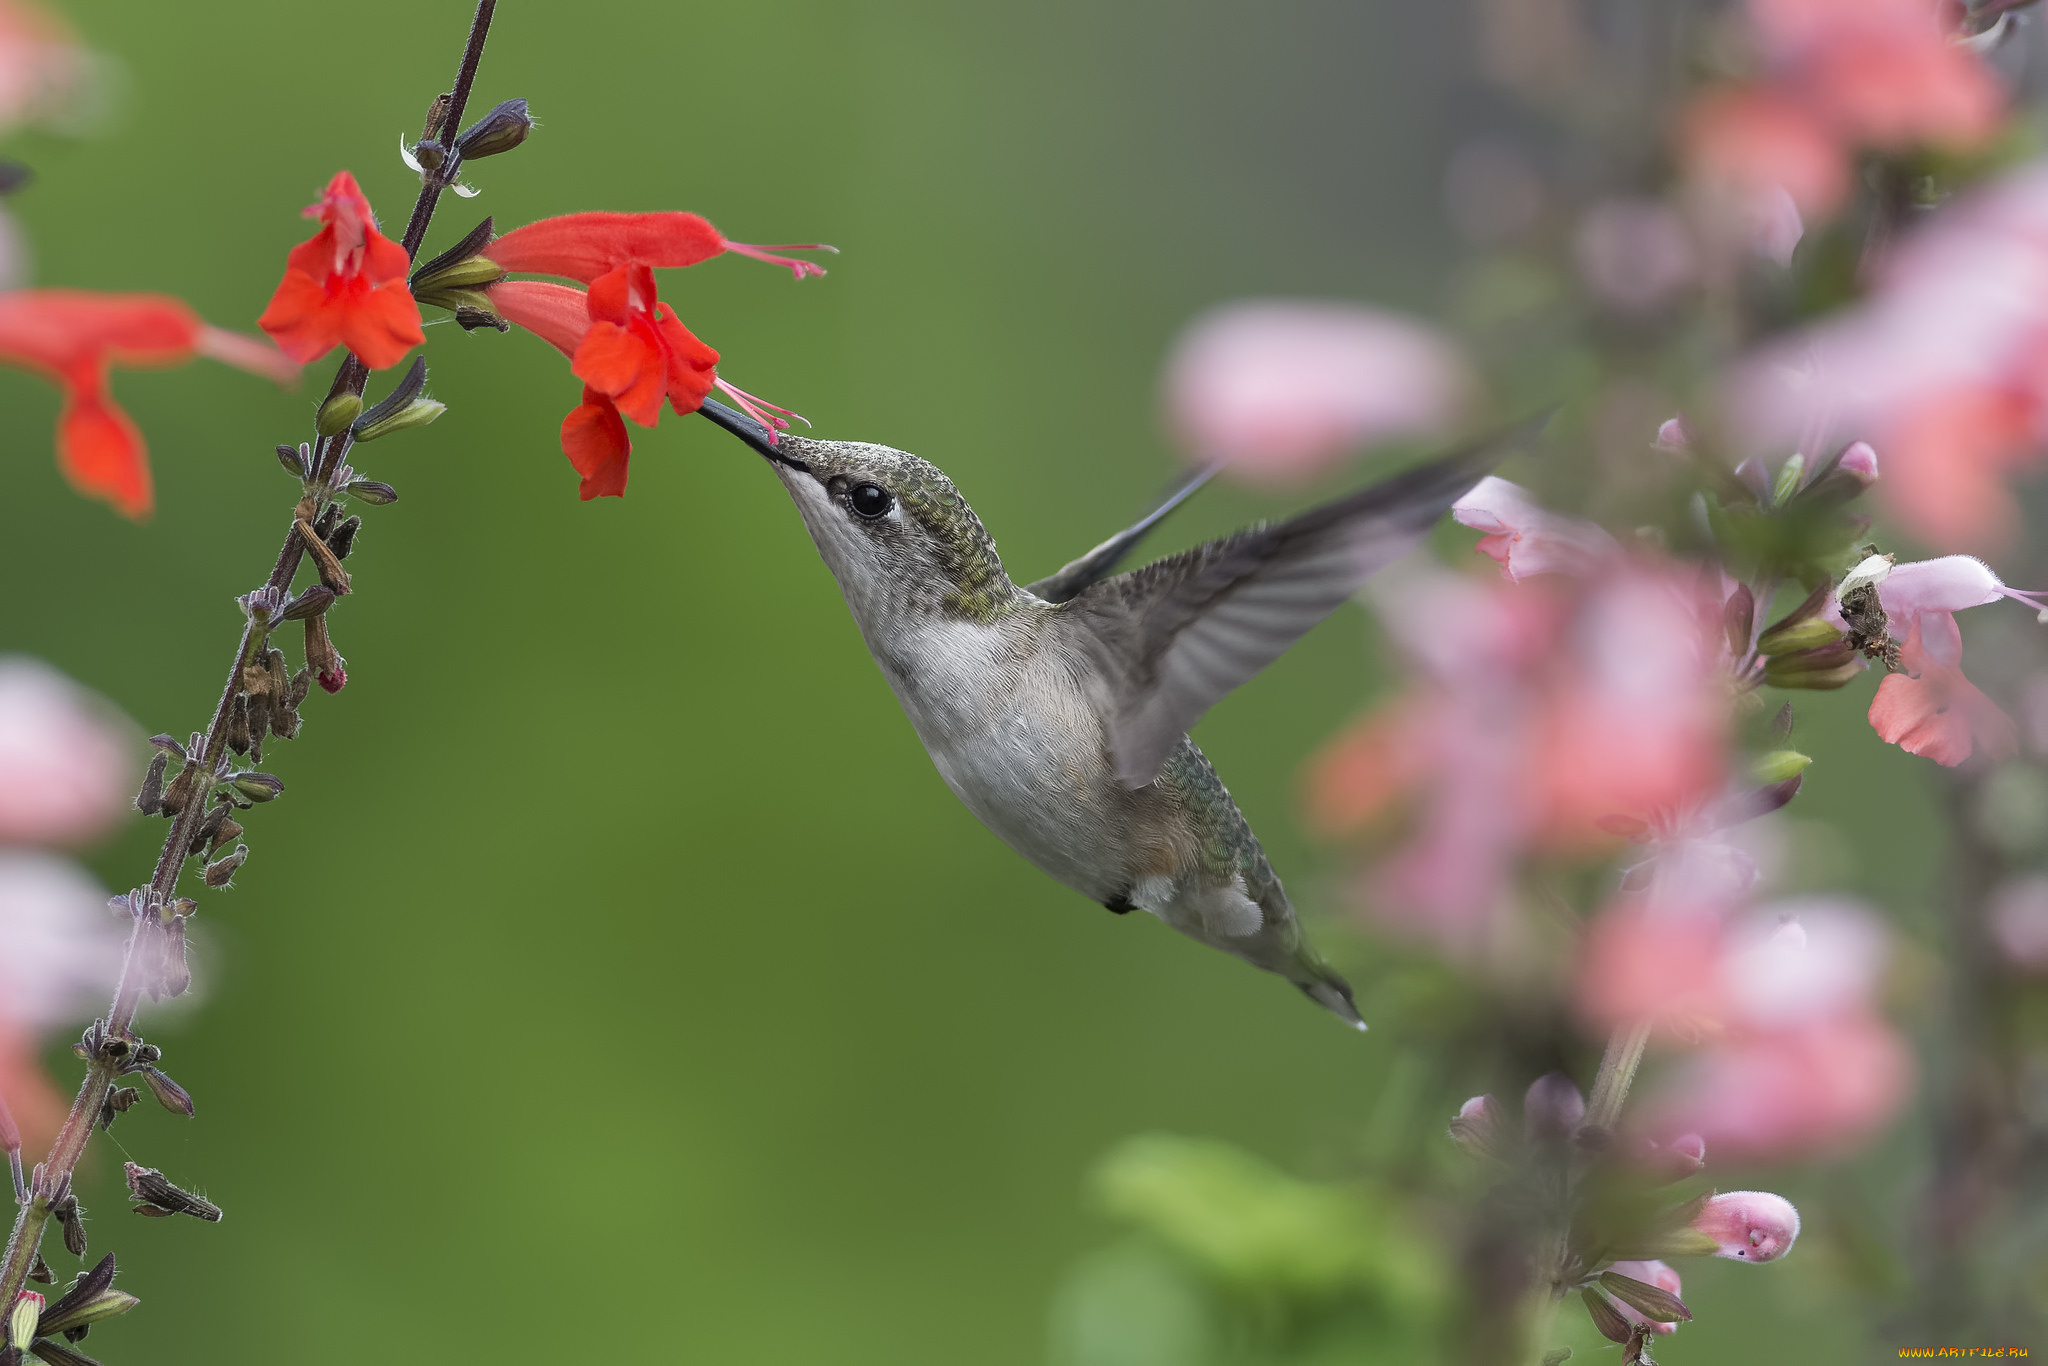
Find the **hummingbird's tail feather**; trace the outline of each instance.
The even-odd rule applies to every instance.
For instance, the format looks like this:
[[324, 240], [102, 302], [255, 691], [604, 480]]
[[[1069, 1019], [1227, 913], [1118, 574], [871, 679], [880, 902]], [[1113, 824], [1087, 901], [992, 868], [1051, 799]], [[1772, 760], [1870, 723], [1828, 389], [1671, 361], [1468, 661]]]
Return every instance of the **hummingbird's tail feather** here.
[[1361, 1031], [1369, 1028], [1357, 1010], [1349, 983], [1314, 952], [1304, 945], [1296, 959], [1297, 972], [1289, 974], [1291, 981], [1308, 997], [1330, 1011], [1346, 1023]]

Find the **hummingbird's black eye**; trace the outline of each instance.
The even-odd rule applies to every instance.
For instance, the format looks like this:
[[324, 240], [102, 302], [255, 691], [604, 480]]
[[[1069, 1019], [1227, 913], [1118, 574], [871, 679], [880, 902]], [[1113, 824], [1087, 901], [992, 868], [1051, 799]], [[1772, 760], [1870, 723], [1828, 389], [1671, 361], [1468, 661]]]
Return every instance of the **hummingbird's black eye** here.
[[848, 502], [853, 511], [863, 518], [875, 519], [886, 515], [893, 506], [893, 499], [887, 491], [874, 483], [861, 483], [853, 487], [848, 493]]

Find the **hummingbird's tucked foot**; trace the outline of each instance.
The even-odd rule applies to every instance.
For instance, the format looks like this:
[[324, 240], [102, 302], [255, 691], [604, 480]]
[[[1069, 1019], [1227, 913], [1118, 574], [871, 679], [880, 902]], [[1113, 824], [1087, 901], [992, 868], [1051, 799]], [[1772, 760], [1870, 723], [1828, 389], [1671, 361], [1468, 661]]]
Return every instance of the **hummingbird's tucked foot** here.
[[1286, 522], [1250, 529], [1113, 578], [1109, 570], [1165, 508], [1028, 589], [1010, 579], [983, 524], [946, 476], [925, 460], [885, 446], [778, 436], [771, 418], [706, 401], [701, 411], [771, 462], [840, 587], [866, 642], [947, 785], [988, 828], [1045, 872], [1118, 914], [1142, 907], [1183, 933], [1283, 977], [1345, 1022], [1363, 1029], [1349, 986], [1306, 944], [1290, 902], [1243, 815], [1187, 732], [1214, 703], [1260, 670], [1349, 597], [1370, 573], [1401, 555], [1507, 451], [1513, 437], [1442, 458]]

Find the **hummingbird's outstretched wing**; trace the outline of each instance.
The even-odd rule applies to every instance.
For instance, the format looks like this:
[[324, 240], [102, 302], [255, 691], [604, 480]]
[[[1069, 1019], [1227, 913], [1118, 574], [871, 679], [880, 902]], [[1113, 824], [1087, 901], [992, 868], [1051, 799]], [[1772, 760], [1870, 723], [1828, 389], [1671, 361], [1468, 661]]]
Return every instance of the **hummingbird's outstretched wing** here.
[[1519, 443], [1540, 428], [1541, 419], [1280, 523], [1254, 527], [1093, 585], [1074, 598], [1066, 612], [1082, 628], [1114, 691], [1108, 727], [1118, 776], [1131, 789], [1151, 783], [1175, 745], [1212, 705], [1260, 671], [1357, 591], [1368, 575], [1409, 551], [1444, 512]]
[[1222, 465], [1212, 464], [1201, 469], [1180, 485], [1143, 518], [1047, 577], [1026, 585], [1026, 590], [1050, 603], [1064, 603], [1109, 575], [1128, 552], [1161, 521], [1216, 474]]

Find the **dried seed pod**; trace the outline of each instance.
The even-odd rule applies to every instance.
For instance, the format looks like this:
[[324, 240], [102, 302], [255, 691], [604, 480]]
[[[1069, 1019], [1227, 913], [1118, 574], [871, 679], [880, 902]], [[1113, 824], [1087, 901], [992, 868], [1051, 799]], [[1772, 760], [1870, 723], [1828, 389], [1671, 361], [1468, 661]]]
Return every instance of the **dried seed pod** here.
[[338, 676], [343, 677], [345, 662], [334, 647], [324, 617], [309, 618], [305, 623], [305, 652], [307, 664], [325, 691], [334, 692], [339, 690], [339, 684], [330, 684], [329, 680]]
[[[283, 620], [302, 620], [325, 612], [336, 596], [332, 590], [323, 585], [312, 585], [281, 609]], [[360, 520], [352, 517], [350, 521], [360, 525]], [[345, 551], [337, 550], [337, 555], [346, 555]], [[331, 533], [329, 539], [331, 545], [333, 537]]]
[[170, 757], [168, 753], [160, 750], [152, 758], [135, 801], [137, 809], [145, 815], [157, 815], [163, 812], [164, 781]]
[[164, 815], [175, 815], [183, 810], [188, 801], [192, 800], [199, 781], [200, 765], [189, 760], [163, 794], [161, 804]]
[[224, 821], [216, 834], [208, 851], [208, 858], [216, 857], [221, 849], [234, 842], [244, 833], [244, 828], [230, 815]]
[[229, 886], [236, 872], [245, 861], [249, 852], [247, 846], [238, 844], [230, 854], [206, 865], [204, 872], [204, 882], [209, 887], [217, 889]]
[[145, 1066], [141, 1075], [154, 1096], [163, 1107], [186, 1117], [190, 1117], [195, 1113], [191, 1095], [159, 1069]]
[[319, 516], [314, 522], [314, 530], [324, 540], [340, 517], [341, 511], [338, 503], [329, 501], [324, 507]]
[[238, 754], [247, 754], [251, 744], [249, 711], [250, 697], [247, 692], [237, 692], [229, 706], [224, 733], [225, 743], [230, 750]]
[[327, 535], [325, 539], [337, 557], [344, 560], [352, 552], [354, 538], [363, 524], [359, 516], [351, 515], [337, 524]]
[[217, 804], [210, 809], [195, 828], [189, 846], [188, 856], [196, 855], [217, 838], [220, 830], [227, 817], [230, 808], [223, 804]]
[[52, 1204], [51, 1215], [58, 1220], [63, 1232], [63, 1240], [66, 1248], [73, 1256], [82, 1258], [86, 1255], [88, 1243], [83, 1224], [84, 1211], [79, 1205], [75, 1197], [67, 1194]]
[[349, 593], [349, 575], [342, 569], [339, 559], [325, 542], [323, 534], [311, 522], [301, 519], [295, 524], [301, 540], [314, 560], [323, 583], [337, 594]]
[[[218, 1222], [224, 1216], [220, 1208], [202, 1197], [173, 1185], [157, 1171], [129, 1162], [123, 1165], [127, 1183], [132, 1195], [145, 1206], [170, 1214], [182, 1213], [211, 1222]], [[148, 1209], [138, 1209], [138, 1213], [146, 1213]]]
[[28, 1281], [47, 1285], [54, 1284], [56, 1276], [39, 1253], [34, 1264], [27, 1277]]
[[171, 998], [179, 996], [189, 989], [192, 977], [187, 954], [187, 935], [185, 919], [180, 918], [171, 922], [165, 931], [166, 943], [161, 981], [162, 995]]

